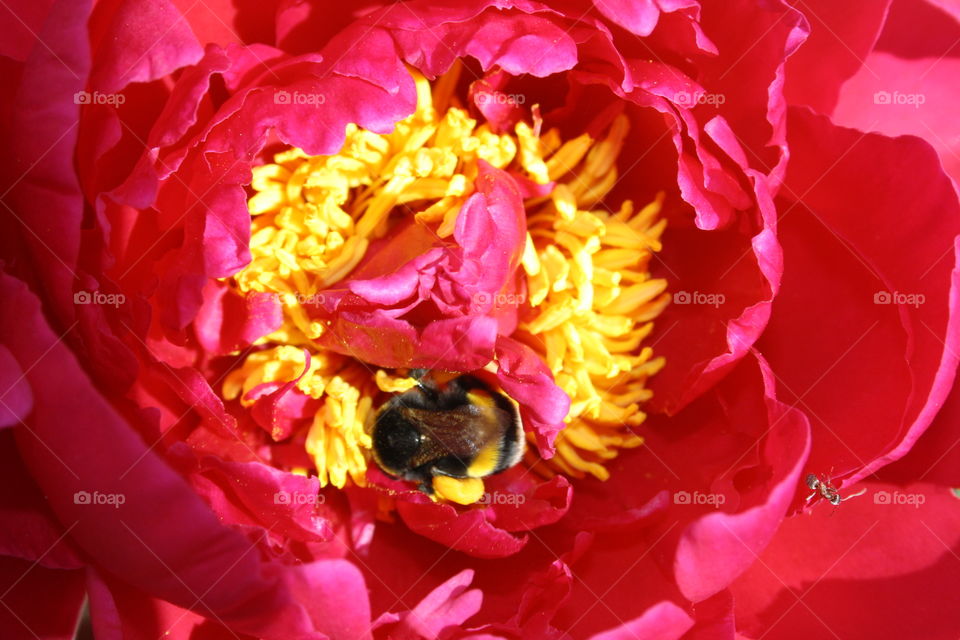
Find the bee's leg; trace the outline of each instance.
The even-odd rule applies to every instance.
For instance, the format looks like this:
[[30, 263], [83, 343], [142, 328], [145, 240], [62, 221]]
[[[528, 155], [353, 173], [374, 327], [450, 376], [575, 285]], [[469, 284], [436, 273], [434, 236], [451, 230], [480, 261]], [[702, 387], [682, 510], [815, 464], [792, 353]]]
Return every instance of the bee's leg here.
[[430, 468], [432, 475], [440, 475], [462, 479], [468, 476], [466, 463], [458, 457], [452, 455], [448, 455], [437, 459], [432, 462]]
[[418, 490], [429, 496], [433, 496], [435, 492], [432, 483], [432, 479], [420, 482], [417, 486]]
[[817, 495], [818, 491], [815, 491], [809, 495], [806, 499], [805, 502], [809, 502]]

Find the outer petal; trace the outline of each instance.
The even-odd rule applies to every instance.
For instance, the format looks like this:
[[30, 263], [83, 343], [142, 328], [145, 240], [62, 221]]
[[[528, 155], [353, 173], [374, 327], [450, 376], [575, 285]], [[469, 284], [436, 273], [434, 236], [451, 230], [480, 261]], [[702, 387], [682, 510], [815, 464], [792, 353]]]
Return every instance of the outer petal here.
[[144, 82], [166, 75], [181, 67], [194, 64], [201, 58], [203, 51], [180, 12], [169, 0], [114, 0], [99, 4], [91, 17], [91, 38], [94, 43], [94, 65], [91, 71], [90, 89], [110, 94], [119, 91], [132, 82]]
[[810, 30], [809, 38], [787, 62], [784, 93], [790, 104], [806, 105], [825, 114], [832, 113], [842, 85], [862, 67], [869, 72], [873, 69], [865, 60], [880, 34], [891, 0], [858, 0], [854, 2], [837, 3], [820, 0], [806, 0], [796, 6], [806, 17]]
[[956, 237], [960, 228], [960, 207], [949, 179], [938, 171], [938, 160], [928, 145], [915, 138], [890, 139], [836, 127], [823, 118], [792, 110], [790, 126], [793, 155], [786, 190], [781, 201], [781, 235], [785, 243], [786, 260], [794, 267], [787, 272], [771, 323], [759, 344], [778, 377], [782, 396], [795, 399], [811, 418], [815, 434], [809, 470], [816, 473], [852, 474], [851, 483], [903, 455], [929, 424], [950, 390], [956, 368], [960, 331]]
[[870, 482], [868, 495], [843, 503], [835, 514], [829, 505], [815, 510], [813, 514], [789, 518], [756, 564], [733, 585], [738, 631], [754, 638], [762, 634], [782, 639], [823, 637], [862, 638], [919, 638], [945, 640], [955, 637], [960, 624], [960, 576], [957, 555], [960, 550], [960, 514], [955, 497], [942, 488], [921, 484], [900, 488]]
[[866, 66], [843, 86], [834, 115], [834, 121], [841, 125], [893, 136], [911, 134], [927, 140], [938, 152], [945, 170], [955, 181], [960, 182], [960, 124], [954, 116], [952, 107], [960, 98], [960, 84], [956, 80], [960, 71], [960, 58], [928, 57], [906, 60], [885, 52], [870, 53], [866, 60]]
[[4, 217], [10, 212], [20, 223], [21, 240], [33, 256], [35, 275], [47, 290], [51, 307], [65, 325], [69, 326], [76, 314], [72, 305], [73, 285], [76, 275], [82, 213], [82, 200], [74, 169], [72, 152], [77, 140], [78, 107], [73, 96], [83, 88], [82, 80], [86, 75], [90, 64], [85, 23], [89, 12], [88, 3], [65, 0], [53, 4], [36, 33], [38, 40], [34, 44], [21, 73], [17, 99], [13, 109], [9, 153], [5, 154], [4, 165], [10, 181], [4, 180]]
[[77, 569], [85, 564], [78, 555], [66, 530], [60, 524], [46, 502], [42, 493], [20, 459], [11, 432], [0, 432], [0, 555], [14, 557], [37, 563], [44, 567], [58, 569]]
[[645, 444], [610, 463], [611, 479], [606, 483], [579, 481], [573, 506], [565, 524], [574, 530], [596, 526], [602, 533], [573, 569], [584, 585], [574, 585], [574, 595], [557, 624], [580, 636], [614, 626], [617, 621], [637, 617], [660, 601], [668, 600], [684, 608], [698, 609], [745, 571], [770, 541], [801, 482], [802, 469], [809, 449], [809, 424], [801, 412], [774, 399], [772, 375], [762, 360], [748, 355], [722, 382], [671, 419], [653, 415], [644, 428]]
[[186, 607], [200, 606], [241, 629], [260, 630], [264, 636], [309, 637], [310, 622], [276, 578], [263, 575], [271, 569], [251, 553], [251, 544], [243, 536], [224, 528], [184, 481], [152, 453], [91, 385], [68, 350], [57, 342], [40, 315], [38, 304], [22, 284], [5, 275], [0, 282], [0, 295], [6, 302], [0, 314], [0, 337], [20, 363], [33, 362], [27, 376], [38, 403], [28, 423], [15, 428], [23, 457], [60, 520], [74, 524], [70, 534], [95, 561], [140, 588]]
[[44, 640], [72, 640], [84, 597], [83, 572], [49, 569], [21, 559], [0, 556], [0, 591], [3, 595], [0, 608], [0, 636], [12, 640], [24, 640], [40, 638]]
[[591, 636], [592, 640], [627, 640], [628, 638], [649, 637], [661, 638], [665, 640], [679, 639], [689, 629], [693, 626], [694, 621], [687, 612], [672, 602], [668, 601], [663, 601], [651, 607], [641, 616], [607, 631]]

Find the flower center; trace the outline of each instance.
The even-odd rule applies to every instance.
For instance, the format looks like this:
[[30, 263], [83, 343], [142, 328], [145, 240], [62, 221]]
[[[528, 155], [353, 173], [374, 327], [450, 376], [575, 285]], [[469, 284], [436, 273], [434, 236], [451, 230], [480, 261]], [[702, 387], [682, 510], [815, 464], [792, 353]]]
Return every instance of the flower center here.
[[[618, 116], [600, 142], [584, 135], [564, 143], [556, 129], [539, 136], [539, 128], [520, 121], [512, 133], [499, 134], [470, 117], [454, 96], [460, 65], [432, 84], [413, 71], [419, 99], [416, 111], [384, 136], [349, 125], [342, 151], [332, 156], [310, 156], [295, 147], [274, 155], [274, 162], [252, 170], [250, 265], [228, 280], [239, 293], [276, 293], [283, 310], [283, 326], [258, 341], [262, 349], [250, 355], [224, 380], [223, 397], [248, 407], [290, 382], [310, 400], [298, 406], [307, 414], [298, 428], [274, 424], [268, 432], [276, 442], [300, 435], [322, 485], [364, 484], [372, 440], [364, 428], [383, 393], [405, 391], [416, 382], [319, 347], [316, 341], [326, 329], [307, 314], [306, 305], [328, 287], [347, 277], [363, 258], [371, 241], [388, 234], [396, 221], [409, 215], [441, 237], [452, 235], [459, 210], [473, 192], [480, 160], [542, 184], [554, 183], [549, 196], [527, 200], [528, 236], [522, 263], [528, 294], [515, 337], [538, 351], [553, 372], [557, 383], [573, 402], [557, 444], [558, 454], [544, 466], [531, 451], [525, 462], [545, 474], [608, 477], [602, 463], [616, 456], [620, 448], [639, 446], [643, 440], [630, 430], [645, 419], [638, 406], [651, 395], [644, 384], [664, 363], [640, 343], [652, 329], [651, 321], [667, 303], [664, 281], [651, 279], [646, 268], [665, 224], [658, 220], [661, 199], [635, 213], [629, 200], [615, 214], [596, 207], [618, 179], [615, 163], [629, 125], [625, 116]], [[476, 502], [484, 487], [474, 479], [466, 483], [444, 481], [434, 486], [441, 496], [462, 503]]]

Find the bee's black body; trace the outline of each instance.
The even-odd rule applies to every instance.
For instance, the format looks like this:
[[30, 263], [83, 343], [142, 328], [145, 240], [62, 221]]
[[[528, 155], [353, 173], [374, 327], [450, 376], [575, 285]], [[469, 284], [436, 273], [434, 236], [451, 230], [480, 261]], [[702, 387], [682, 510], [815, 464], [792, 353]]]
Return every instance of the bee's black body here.
[[442, 385], [424, 374], [418, 386], [395, 396], [379, 410], [372, 428], [373, 454], [379, 466], [392, 475], [419, 483], [421, 490], [431, 493], [433, 476], [442, 475], [458, 478], [480, 477], [500, 472], [516, 464], [523, 454], [524, 440], [519, 414], [511, 401], [473, 376], [459, 376]]

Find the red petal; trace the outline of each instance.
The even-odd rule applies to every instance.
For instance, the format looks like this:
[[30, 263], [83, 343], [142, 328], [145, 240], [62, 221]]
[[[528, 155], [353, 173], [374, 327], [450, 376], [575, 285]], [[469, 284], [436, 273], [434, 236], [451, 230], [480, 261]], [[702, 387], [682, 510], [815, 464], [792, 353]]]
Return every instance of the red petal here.
[[788, 518], [760, 560], [733, 585], [738, 631], [753, 637], [763, 634], [782, 639], [805, 639], [823, 637], [953, 639], [960, 624], [958, 554], [960, 550], [960, 513], [956, 498], [945, 489], [919, 484], [904, 488], [870, 483], [868, 494], [844, 503], [835, 511], [829, 504], [813, 510], [813, 514]]
[[960, 225], [960, 207], [949, 179], [939, 170], [937, 158], [928, 145], [915, 138], [890, 139], [843, 129], [799, 110], [792, 110], [790, 123], [792, 158], [782, 206], [780, 229], [788, 266], [771, 322], [759, 345], [775, 371], [785, 402], [798, 402], [811, 418], [815, 438], [808, 469], [816, 473], [852, 474], [851, 483], [905, 454], [930, 423], [950, 389], [960, 350], [960, 316], [957, 312], [960, 283], [955, 244]]

